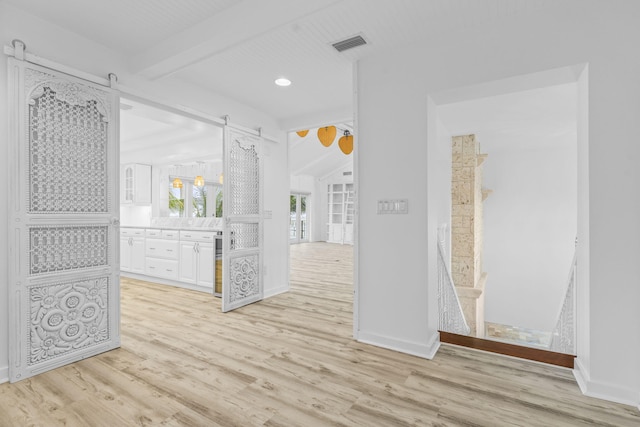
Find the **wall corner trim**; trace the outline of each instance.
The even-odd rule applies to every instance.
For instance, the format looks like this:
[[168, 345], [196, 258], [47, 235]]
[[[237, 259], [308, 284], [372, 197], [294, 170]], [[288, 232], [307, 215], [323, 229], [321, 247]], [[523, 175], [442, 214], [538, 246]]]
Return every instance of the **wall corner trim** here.
[[439, 333], [434, 332], [426, 343], [420, 343], [402, 340], [391, 337], [381, 335], [360, 330], [356, 341], [366, 344], [373, 345], [379, 347], [412, 355], [427, 359], [433, 359], [440, 347]]
[[637, 390], [633, 390], [614, 384], [604, 382], [592, 381], [589, 371], [585, 367], [581, 359], [576, 358], [573, 373], [582, 393], [587, 396], [636, 407], [640, 410], [640, 395]]
[[9, 380], [8, 366], [3, 367], [0, 367], [0, 384], [10, 381]]
[[279, 288], [265, 290], [263, 297], [263, 299], [269, 298], [289, 291], [289, 286], [283, 286], [281, 287], [277, 287]]

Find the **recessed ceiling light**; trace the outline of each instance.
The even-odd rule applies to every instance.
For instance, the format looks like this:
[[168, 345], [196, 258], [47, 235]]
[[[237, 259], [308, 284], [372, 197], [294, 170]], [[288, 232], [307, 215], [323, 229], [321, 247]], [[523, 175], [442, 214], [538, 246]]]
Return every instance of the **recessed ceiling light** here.
[[275, 83], [276, 85], [284, 87], [289, 86], [291, 85], [291, 81], [289, 79], [282, 77], [277, 79], [276, 78]]

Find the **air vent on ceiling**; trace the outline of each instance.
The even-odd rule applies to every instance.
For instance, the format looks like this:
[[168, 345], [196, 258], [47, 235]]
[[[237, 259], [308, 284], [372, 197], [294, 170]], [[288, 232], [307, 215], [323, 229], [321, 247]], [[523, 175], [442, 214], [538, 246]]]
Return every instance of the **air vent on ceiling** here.
[[347, 172], [343, 172], [343, 176], [351, 176], [352, 174], [352, 172], [350, 171], [345, 171]]
[[338, 52], [342, 52], [346, 50], [350, 49], [367, 44], [366, 40], [362, 36], [358, 35], [332, 44], [332, 45]]

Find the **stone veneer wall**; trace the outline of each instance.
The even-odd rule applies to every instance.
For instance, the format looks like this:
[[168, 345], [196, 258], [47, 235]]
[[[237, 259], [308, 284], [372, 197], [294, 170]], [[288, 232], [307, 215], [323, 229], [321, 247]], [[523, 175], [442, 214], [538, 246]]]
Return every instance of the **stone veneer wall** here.
[[484, 337], [484, 285], [486, 281], [486, 273], [482, 272], [483, 214], [482, 203], [487, 193], [482, 190], [482, 164], [487, 154], [479, 154], [479, 147], [474, 134], [452, 137], [452, 223], [451, 232], [452, 264], [451, 269], [453, 280], [457, 290], [465, 317], [471, 329], [470, 335]]

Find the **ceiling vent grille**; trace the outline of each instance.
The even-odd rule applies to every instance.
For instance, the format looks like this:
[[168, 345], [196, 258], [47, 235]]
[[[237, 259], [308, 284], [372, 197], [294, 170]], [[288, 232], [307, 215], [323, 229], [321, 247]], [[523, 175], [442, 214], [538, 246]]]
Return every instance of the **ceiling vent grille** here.
[[367, 44], [366, 40], [362, 36], [358, 35], [332, 44], [332, 45], [338, 52], [342, 52], [346, 50], [350, 49]]

